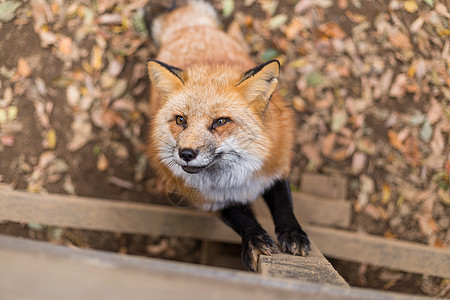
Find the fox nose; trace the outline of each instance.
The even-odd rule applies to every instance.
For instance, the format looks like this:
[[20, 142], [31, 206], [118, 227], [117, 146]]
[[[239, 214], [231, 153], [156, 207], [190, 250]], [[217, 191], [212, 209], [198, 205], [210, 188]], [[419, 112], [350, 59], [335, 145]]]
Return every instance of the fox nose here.
[[179, 155], [184, 161], [188, 162], [196, 158], [198, 153], [198, 152], [190, 148], [179, 149]]

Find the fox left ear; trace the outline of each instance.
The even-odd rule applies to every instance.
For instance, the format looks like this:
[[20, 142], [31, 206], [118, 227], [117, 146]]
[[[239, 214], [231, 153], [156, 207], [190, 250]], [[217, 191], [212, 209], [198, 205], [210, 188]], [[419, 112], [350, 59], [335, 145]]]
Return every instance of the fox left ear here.
[[248, 101], [252, 102], [256, 102], [262, 111], [265, 108], [276, 87], [278, 83], [278, 78], [280, 71], [280, 64], [278, 60], [271, 60], [256, 67], [250, 70], [243, 74], [243, 78], [241, 80], [236, 86], [241, 92]]
[[183, 78], [183, 72], [181, 69], [171, 66], [159, 61], [151, 59], [147, 63], [150, 80], [151, 80], [158, 91], [162, 99], [163, 99], [170, 93], [176, 90], [181, 87], [184, 83]]

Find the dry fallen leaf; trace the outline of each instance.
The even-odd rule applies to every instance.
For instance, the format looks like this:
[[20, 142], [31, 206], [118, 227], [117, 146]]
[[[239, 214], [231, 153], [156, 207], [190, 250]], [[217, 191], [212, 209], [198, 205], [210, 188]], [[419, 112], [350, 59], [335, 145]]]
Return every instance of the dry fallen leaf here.
[[97, 169], [101, 172], [106, 171], [109, 166], [109, 162], [106, 157], [103, 153], [100, 153], [98, 157], [97, 165]]
[[132, 190], [134, 189], [134, 185], [132, 182], [113, 176], [109, 176], [108, 179], [110, 183], [127, 190]]
[[76, 108], [79, 104], [81, 96], [81, 93], [77, 85], [76, 84], [72, 84], [68, 86], [66, 90], [66, 98], [68, 103], [71, 107]]
[[9, 134], [5, 135], [1, 135], [0, 133], [0, 145], [2, 145], [6, 147], [13, 147], [15, 142], [15, 140], [14, 136]]
[[327, 157], [329, 157], [334, 149], [336, 138], [336, 134], [334, 133], [330, 133], [323, 139], [322, 143], [322, 147], [321, 150], [323, 155]]
[[72, 40], [70, 37], [66, 36], [63, 36], [60, 38], [59, 49], [63, 54], [68, 56], [71, 55], [73, 46], [72, 45]]
[[431, 101], [431, 107], [428, 111], [427, 118], [430, 124], [432, 125], [436, 123], [441, 117], [443, 111], [441, 105], [436, 99], [432, 98]]
[[295, 18], [295, 16], [291, 21], [286, 27], [284, 31], [285, 34], [288, 40], [292, 40], [296, 38], [298, 35], [304, 28], [303, 24], [299, 18]]
[[49, 149], [51, 150], [55, 148], [56, 144], [56, 139], [57, 139], [55, 130], [52, 128], [46, 133], [44, 147], [45, 149]]
[[408, 36], [408, 35], [405, 34], [399, 31], [388, 34], [388, 37], [393, 46], [400, 49], [408, 50], [412, 49], [412, 45]]
[[404, 6], [405, 10], [409, 12], [409, 13], [413, 13], [417, 12], [418, 8], [419, 8], [417, 2], [414, 0], [408, 0], [404, 2]]
[[363, 170], [366, 164], [367, 156], [365, 153], [359, 152], [357, 152], [353, 154], [351, 169], [353, 174], [360, 174]]
[[103, 56], [104, 50], [98, 45], [94, 45], [93, 49], [92, 47], [91, 60], [91, 64], [94, 70], [99, 70], [102, 68], [103, 64]]
[[23, 58], [19, 58], [18, 60], [18, 64], [17, 68], [18, 70], [18, 74], [23, 77], [29, 77], [31, 74], [32, 73], [27, 61]]
[[73, 121], [71, 125], [71, 129], [73, 133], [73, 137], [68, 144], [68, 150], [73, 152], [78, 150], [82, 148], [91, 138], [92, 130], [92, 126], [88, 118], [87, 114], [80, 114], [75, 116]]
[[337, 109], [333, 111], [331, 123], [331, 130], [334, 132], [338, 132], [342, 127], [346, 125], [348, 118], [346, 111], [342, 109]]
[[18, 1], [7, 1], [0, 3], [0, 22], [4, 22], [5, 23], [9, 22], [15, 18], [15, 11], [23, 4]]
[[394, 81], [394, 82], [391, 87], [389, 94], [389, 96], [396, 98], [402, 98], [406, 93], [407, 76], [405, 74], [401, 73], [402, 74], [398, 74]]
[[309, 144], [304, 144], [302, 147], [302, 152], [315, 166], [319, 166], [322, 165], [323, 161], [320, 154], [319, 150], [316, 144], [314, 143], [307, 143]]
[[403, 146], [403, 154], [405, 158], [406, 162], [408, 162], [411, 166], [416, 167], [421, 163], [421, 153], [419, 149], [417, 138], [413, 135], [410, 135], [405, 141], [405, 142]]
[[299, 112], [303, 112], [306, 111], [307, 108], [305, 100], [298, 96], [294, 96], [292, 102], [294, 109]]
[[396, 132], [390, 129], [390, 130], [387, 131], [387, 134], [391, 145], [398, 150], [400, 150], [400, 152], [403, 148], [403, 145]]
[[342, 29], [336, 22], [329, 22], [319, 26], [318, 28], [322, 33], [331, 38], [344, 39], [346, 36], [345, 32]]

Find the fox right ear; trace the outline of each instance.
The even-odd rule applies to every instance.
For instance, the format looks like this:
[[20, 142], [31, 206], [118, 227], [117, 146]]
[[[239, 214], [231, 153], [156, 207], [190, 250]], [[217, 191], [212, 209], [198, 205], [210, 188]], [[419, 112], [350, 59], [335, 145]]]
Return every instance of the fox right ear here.
[[176, 90], [181, 87], [184, 83], [182, 78], [183, 72], [181, 69], [171, 66], [156, 60], [150, 59], [147, 63], [150, 80], [151, 80], [162, 98], [166, 98], [166, 95]]
[[276, 59], [262, 64], [250, 70], [243, 74], [243, 77], [240, 82], [236, 85], [247, 100], [255, 103], [259, 111], [263, 111], [266, 107], [271, 97], [274, 92], [278, 82], [277, 78], [280, 72], [280, 64]]

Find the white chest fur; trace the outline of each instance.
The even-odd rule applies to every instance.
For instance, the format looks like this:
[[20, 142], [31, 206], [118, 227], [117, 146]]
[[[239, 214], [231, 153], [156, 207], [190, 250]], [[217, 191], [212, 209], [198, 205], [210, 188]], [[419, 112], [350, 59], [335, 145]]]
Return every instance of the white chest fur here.
[[224, 208], [232, 203], [238, 203], [245, 204], [253, 201], [267, 189], [280, 176], [262, 176], [257, 174], [263, 163], [257, 158], [246, 157], [245, 159], [241, 156], [239, 160], [225, 158], [197, 174], [190, 174], [185, 172], [177, 165], [173, 166], [172, 170], [177, 176], [182, 178], [186, 185], [200, 192], [206, 201], [201, 204], [200, 208], [204, 210], [209, 210], [216, 211]]

